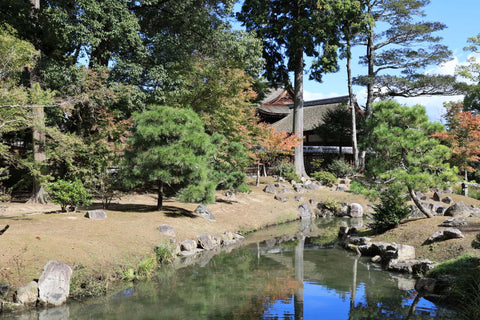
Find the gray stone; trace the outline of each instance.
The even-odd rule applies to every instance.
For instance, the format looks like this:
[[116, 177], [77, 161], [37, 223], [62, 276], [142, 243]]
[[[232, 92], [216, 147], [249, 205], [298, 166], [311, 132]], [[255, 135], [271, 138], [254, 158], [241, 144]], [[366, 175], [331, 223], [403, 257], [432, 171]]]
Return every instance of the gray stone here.
[[433, 199], [435, 201], [440, 201], [441, 199], [442, 194], [441, 193], [440, 191], [435, 191], [433, 194], [432, 200]]
[[200, 234], [202, 235], [197, 236], [197, 243], [199, 248], [206, 250], [211, 250], [215, 247], [214, 242], [211, 235], [207, 233]]
[[441, 206], [440, 206], [436, 208], [435, 214], [438, 216], [444, 216], [446, 209], [445, 207]]
[[420, 293], [424, 295], [425, 294], [431, 294], [435, 292], [435, 288], [437, 283], [436, 279], [423, 277], [418, 279], [415, 285], [415, 290]]
[[350, 217], [355, 218], [362, 218], [363, 216], [363, 212], [364, 212], [363, 208], [360, 204], [356, 203], [351, 203], [349, 206], [349, 213]]
[[180, 250], [183, 251], [192, 252], [190, 251], [195, 251], [197, 247], [197, 243], [194, 240], [189, 239], [182, 241], [180, 244]]
[[163, 224], [157, 227], [157, 228], [159, 231], [167, 236], [171, 237], [175, 237], [176, 235], [174, 229], [174, 227], [169, 225]]
[[103, 220], [107, 218], [106, 212], [102, 210], [89, 210], [91, 211], [87, 211], [86, 215], [84, 216], [90, 219], [97, 220]]
[[269, 185], [266, 185], [264, 189], [262, 190], [267, 193], [276, 194], [276, 189], [275, 185], [271, 184], [267, 184]]
[[453, 216], [451, 217], [460, 216], [467, 216], [472, 213], [472, 209], [466, 204], [461, 201], [454, 204], [447, 209], [444, 214], [446, 216]]
[[433, 263], [432, 261], [428, 260], [424, 259], [426, 260], [413, 260], [409, 261], [412, 267], [412, 273], [416, 275], [425, 274], [430, 270], [432, 270], [436, 265], [437, 267], [438, 263]]
[[303, 188], [303, 184], [296, 184], [292, 187], [294, 188], [295, 192], [300, 193], [304, 193], [305, 191], [304, 186]]
[[371, 238], [365, 237], [350, 236], [348, 240], [349, 243], [355, 245], [366, 245], [370, 243], [371, 242]]
[[246, 238], [243, 235], [237, 232], [238, 233], [234, 233], [234, 240], [238, 241], [242, 241]]
[[480, 208], [474, 208], [473, 207], [472, 212], [469, 217], [480, 218]]
[[428, 244], [436, 242], [443, 241], [456, 238], [463, 238], [464, 236], [461, 232], [460, 230], [453, 228], [447, 228], [447, 229], [439, 231], [436, 232], [425, 241], [425, 244]]
[[316, 190], [320, 189], [320, 186], [315, 183], [311, 183], [304, 185], [305, 189], [310, 190]]
[[303, 204], [299, 206], [298, 209], [300, 216], [301, 219], [310, 219], [312, 218], [312, 214], [310, 208], [311, 207], [307, 204]]
[[300, 195], [295, 195], [294, 198], [295, 201], [299, 202], [303, 202], [304, 200], [304, 198]]
[[344, 192], [348, 190], [348, 186], [344, 184], [338, 184], [336, 188], [336, 191]]
[[447, 219], [440, 224], [441, 227], [460, 227], [468, 225], [468, 222], [465, 217], [452, 217]]
[[216, 221], [215, 217], [214, 216], [210, 211], [204, 204], [200, 204], [194, 211], [194, 213], [203, 218], [209, 221]]
[[286, 196], [281, 195], [277, 194], [274, 197], [274, 199], [282, 202], [287, 202], [289, 198]]
[[6, 296], [8, 293], [11, 287], [9, 284], [3, 284], [1, 285], [0, 286], [0, 296]]
[[16, 290], [15, 297], [15, 302], [26, 305], [30, 305], [35, 304], [38, 298], [38, 285], [36, 281], [31, 281], [31, 282], [24, 286], [20, 287]]
[[50, 259], [45, 266], [42, 274], [38, 281], [39, 297], [39, 301], [48, 305], [53, 305], [57, 306], [63, 304], [68, 298], [70, 287], [70, 281], [72, 270], [67, 264]]
[[371, 258], [371, 262], [376, 263], [381, 263], [382, 261], [382, 259], [380, 255], [377, 255]]
[[449, 196], [447, 196], [443, 198], [442, 197], [441, 202], [448, 204], [451, 204], [453, 201], [451, 197]]
[[390, 263], [387, 267], [388, 270], [391, 271], [402, 273], [412, 273], [412, 269], [410, 265], [408, 263], [404, 262], [398, 262], [396, 263]]

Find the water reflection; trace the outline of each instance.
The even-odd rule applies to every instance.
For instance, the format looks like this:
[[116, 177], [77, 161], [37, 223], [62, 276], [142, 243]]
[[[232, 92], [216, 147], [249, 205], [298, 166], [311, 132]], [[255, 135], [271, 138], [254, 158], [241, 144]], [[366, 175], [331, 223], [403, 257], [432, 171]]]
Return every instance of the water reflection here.
[[[293, 228], [284, 226], [280, 236], [266, 240], [258, 239], [247, 246], [238, 248], [229, 253], [221, 252], [214, 256], [209, 252], [201, 260], [191, 261], [184, 267], [174, 272], [170, 269], [160, 272], [153, 281], [138, 283], [111, 296], [94, 299], [81, 303], [71, 303], [58, 309], [61, 313], [54, 313], [55, 309], [31, 312], [18, 319], [210, 319], [407, 319], [415, 298], [415, 292], [410, 290], [413, 282], [410, 278], [385, 272], [363, 259], [331, 246], [341, 220], [322, 220], [315, 223], [296, 224]], [[419, 298], [416, 310], [410, 314], [410, 319], [448, 319], [453, 317], [449, 312]]]

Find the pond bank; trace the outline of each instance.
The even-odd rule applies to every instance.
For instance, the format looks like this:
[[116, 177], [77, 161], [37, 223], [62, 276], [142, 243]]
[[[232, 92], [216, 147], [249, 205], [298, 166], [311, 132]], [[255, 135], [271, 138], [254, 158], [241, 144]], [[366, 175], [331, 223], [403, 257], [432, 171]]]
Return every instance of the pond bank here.
[[[248, 194], [239, 194], [234, 201], [218, 193], [217, 203], [208, 206], [217, 221], [208, 221], [192, 214], [198, 204], [185, 204], [169, 200], [165, 202], [165, 211], [154, 211], [156, 197], [148, 194], [124, 196], [107, 211], [107, 220], [91, 220], [84, 217], [85, 211], [77, 213], [55, 213], [59, 208], [51, 205], [43, 206], [14, 203], [2, 205], [0, 209], [0, 227], [7, 224], [11, 226], [0, 238], [2, 253], [0, 257], [0, 283], [13, 285], [6, 298], [11, 298], [15, 288], [39, 278], [46, 262], [50, 260], [62, 261], [71, 266], [74, 271], [72, 284], [79, 290], [78, 295], [104, 293], [120, 276], [126, 270], [137, 267], [145, 258], [152, 255], [155, 247], [162, 243], [168, 242], [169, 238], [157, 230], [158, 225], [167, 224], [173, 226], [177, 243], [189, 239], [196, 239], [198, 235], [205, 233], [214, 234], [221, 234], [227, 231], [245, 233], [265, 228], [265, 227], [297, 219], [299, 202], [294, 200], [294, 194], [286, 194], [289, 198], [284, 202], [273, 200], [273, 195], [262, 191], [265, 185], [251, 186], [252, 192]], [[440, 222], [430, 219], [416, 219], [403, 224], [390, 232], [377, 236], [379, 240], [413, 245], [423, 259], [441, 252], [442, 259], [449, 259], [470, 250], [468, 239], [476, 234], [474, 226], [465, 239], [451, 240], [448, 245], [439, 244], [426, 248], [416, 241], [422, 237], [427, 237]], [[334, 200], [338, 202], [359, 203], [367, 210], [369, 203], [363, 197], [346, 192], [331, 191], [328, 187], [301, 193], [304, 203], [312, 199], [317, 201]], [[261, 182], [270, 183], [272, 179]], [[85, 285], [90, 282], [92, 286]]]

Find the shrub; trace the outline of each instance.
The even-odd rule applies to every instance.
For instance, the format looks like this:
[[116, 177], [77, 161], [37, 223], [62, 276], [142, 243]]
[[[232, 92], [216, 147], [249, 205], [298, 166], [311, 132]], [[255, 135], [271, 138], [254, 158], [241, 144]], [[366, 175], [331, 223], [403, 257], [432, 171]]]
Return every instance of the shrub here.
[[174, 259], [174, 249], [172, 244], [167, 242], [163, 242], [155, 248], [155, 252], [157, 260], [160, 263], [172, 263]]
[[475, 239], [473, 240], [471, 246], [472, 244], [472, 247], [476, 249], [480, 249], [480, 233], [478, 234], [477, 234]]
[[360, 194], [365, 196], [369, 199], [371, 200], [375, 200], [379, 198], [379, 190], [367, 187], [367, 186], [358, 181], [353, 181], [350, 185], [350, 191], [355, 194]]
[[327, 198], [322, 204], [323, 208], [328, 210], [334, 213], [334, 214], [339, 213], [340, 213], [342, 209], [342, 205], [337, 201], [335, 199]]
[[314, 172], [311, 176], [316, 180], [322, 183], [322, 184], [330, 186], [337, 182], [337, 179], [334, 174], [331, 173], [326, 171], [316, 171], [318, 172]]
[[89, 206], [92, 202], [91, 195], [86, 189], [80, 180], [70, 181], [60, 180], [54, 181], [56, 182], [48, 183], [45, 187], [47, 191], [52, 202], [61, 206], [63, 212], [66, 212], [68, 206], [69, 210], [76, 211], [77, 206]]
[[300, 176], [295, 173], [287, 173], [282, 176], [285, 178], [285, 179], [290, 181], [291, 180], [296, 181], [294, 182], [300, 183], [301, 181]]
[[327, 167], [328, 171], [332, 172], [336, 177], [346, 177], [351, 176], [355, 174], [355, 171], [348, 163], [341, 159], [337, 159], [332, 161]]
[[379, 197], [380, 199], [380, 203], [374, 207], [373, 222], [368, 225], [372, 229], [377, 232], [382, 232], [386, 231], [395, 227], [399, 224], [401, 220], [407, 217], [411, 213], [411, 209], [406, 203], [407, 199], [400, 196], [400, 193], [394, 190], [388, 190], [388, 189], [381, 192]]
[[293, 163], [287, 159], [283, 158], [284, 159], [277, 160], [273, 165], [275, 168], [273, 173], [278, 176], [280, 176], [286, 178], [286, 175], [291, 174], [295, 174], [295, 167]]

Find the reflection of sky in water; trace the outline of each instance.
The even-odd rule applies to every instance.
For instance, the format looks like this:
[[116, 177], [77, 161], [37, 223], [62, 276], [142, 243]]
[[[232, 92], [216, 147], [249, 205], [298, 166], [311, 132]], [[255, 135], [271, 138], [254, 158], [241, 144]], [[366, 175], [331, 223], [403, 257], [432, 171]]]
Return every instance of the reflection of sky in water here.
[[[305, 281], [303, 294], [304, 298], [303, 315], [305, 319], [320, 319], [343, 320], [349, 318], [350, 303], [351, 293], [345, 294], [343, 299], [336, 290], [318, 284]], [[294, 300], [293, 297], [290, 299], [277, 301], [264, 311], [263, 319], [294, 319]], [[437, 307], [431, 302], [422, 298], [417, 305], [415, 314], [435, 317]], [[366, 305], [365, 292], [365, 283], [358, 283], [355, 299], [355, 304], [361, 303]], [[409, 308], [413, 302], [413, 296], [412, 299], [405, 299], [402, 303], [402, 307]]]

